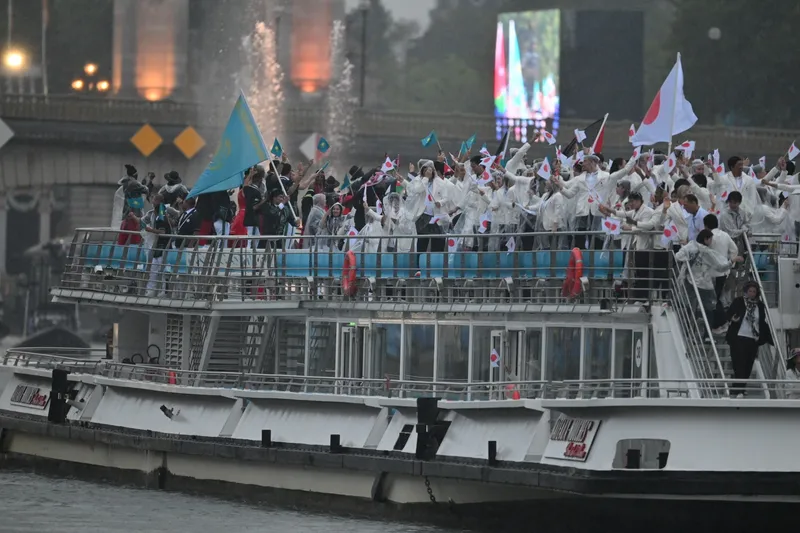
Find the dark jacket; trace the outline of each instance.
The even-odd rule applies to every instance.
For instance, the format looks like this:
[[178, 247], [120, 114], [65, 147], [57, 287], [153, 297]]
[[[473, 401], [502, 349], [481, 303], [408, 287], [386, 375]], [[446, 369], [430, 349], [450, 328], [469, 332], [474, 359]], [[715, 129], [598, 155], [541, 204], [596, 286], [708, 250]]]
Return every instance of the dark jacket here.
[[[738, 297], [732, 303], [727, 314], [727, 318], [730, 323], [726, 336], [726, 341], [730, 344], [736, 343], [738, 338], [738, 334], [746, 314], [746, 306], [743, 297]], [[759, 333], [758, 346], [766, 344], [774, 345], [773, 340], [767, 320], [767, 308], [760, 299], [757, 304], [759, 316]], [[738, 322], [733, 322], [732, 319], [735, 316], [739, 318]]]
[[269, 203], [264, 206], [261, 230], [262, 236], [284, 236], [286, 233], [288, 223], [296, 227], [297, 223], [288, 206], [284, 206], [282, 210], [278, 205]]
[[256, 204], [262, 201], [263, 197], [258, 187], [254, 185], [248, 185], [242, 189], [245, 197], [244, 227], [260, 227], [261, 214], [262, 214], [265, 207], [263, 203], [260, 207], [256, 208]]

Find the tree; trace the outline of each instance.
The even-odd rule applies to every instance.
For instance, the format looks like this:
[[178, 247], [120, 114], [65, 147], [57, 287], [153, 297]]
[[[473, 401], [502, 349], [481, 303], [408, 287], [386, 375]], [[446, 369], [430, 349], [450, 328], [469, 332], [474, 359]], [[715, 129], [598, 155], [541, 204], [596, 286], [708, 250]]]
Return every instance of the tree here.
[[[797, 94], [798, 75], [792, 68], [791, 56], [800, 46], [800, 3], [777, 0], [675, 0], [677, 13], [673, 28], [671, 52], [681, 52], [685, 76], [685, 91], [702, 123], [715, 123], [775, 127], [795, 127], [800, 115]], [[719, 39], [712, 39], [715, 35], [711, 28], [720, 29]]]

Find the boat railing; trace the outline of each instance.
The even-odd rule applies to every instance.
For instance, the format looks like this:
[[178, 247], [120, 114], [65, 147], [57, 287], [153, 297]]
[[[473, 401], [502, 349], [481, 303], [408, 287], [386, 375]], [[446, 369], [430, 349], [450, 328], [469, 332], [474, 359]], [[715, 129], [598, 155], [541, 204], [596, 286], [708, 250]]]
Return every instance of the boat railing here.
[[695, 375], [698, 380], [699, 390], [704, 397], [715, 397], [728, 396], [729, 392], [725, 383], [720, 383], [716, 378], [724, 378], [725, 374], [712, 334], [711, 327], [706, 313], [701, 304], [702, 300], [692, 270], [687, 263], [678, 262], [673, 255], [674, 267], [671, 272], [671, 285], [674, 291], [673, 304], [681, 328], [683, 340], [687, 351], [687, 355]]
[[[73, 373], [120, 380], [165, 385], [248, 391], [262, 391], [392, 398], [438, 397], [449, 401], [470, 401], [544, 399], [576, 399], [594, 400], [621, 398], [660, 399], [667, 398], [690, 398], [692, 390], [713, 388], [717, 390], [726, 390], [733, 381], [724, 379], [677, 379], [663, 380], [646, 378], [545, 381], [464, 382], [444, 381], [417, 381], [386, 378], [381, 379], [205, 372], [172, 370], [168, 368], [118, 363], [108, 361], [78, 360], [71, 358], [11, 349], [2, 357], [2, 365], [49, 370], [61, 368]], [[800, 397], [800, 388], [795, 380], [747, 380], [748, 384], [756, 385], [770, 393], [770, 398]], [[753, 397], [754, 401], [765, 397]]]
[[[69, 250], [67, 264], [60, 285], [54, 292], [57, 297], [133, 303], [149, 306], [211, 305], [215, 303], [297, 301], [336, 302], [346, 301], [467, 304], [471, 303], [508, 304], [621, 304], [629, 299], [626, 284], [634, 283], [634, 270], [629, 252], [619, 248], [620, 241], [601, 232], [485, 234], [406, 236], [343, 236], [287, 237], [207, 236], [199, 237], [164, 236], [161, 250], [135, 232], [101, 229], [78, 229]], [[590, 237], [605, 248], [582, 250], [582, 284], [578, 296], [562, 295], [562, 286], [570, 271], [571, 241], [584, 241]], [[660, 283], [668, 277], [665, 267], [657, 267], [653, 263], [635, 266], [635, 283], [645, 286]], [[668, 291], [652, 291], [649, 298], [656, 301], [669, 299]], [[343, 280], [349, 283], [351, 274], [354, 284], [352, 291], [343, 289]]]
[[[765, 344], [759, 347], [758, 360], [765, 378], [772, 379], [787, 379], [787, 373], [785, 363], [787, 354], [784, 350], [785, 336], [779, 337], [773, 323], [773, 318], [769, 312], [765, 316], [774, 345]], [[759, 265], [749, 237], [745, 233], [744, 240], [746, 252], [746, 261], [748, 277], [758, 284], [759, 291], [768, 308], [770, 308], [768, 296], [764, 288], [759, 270]]]

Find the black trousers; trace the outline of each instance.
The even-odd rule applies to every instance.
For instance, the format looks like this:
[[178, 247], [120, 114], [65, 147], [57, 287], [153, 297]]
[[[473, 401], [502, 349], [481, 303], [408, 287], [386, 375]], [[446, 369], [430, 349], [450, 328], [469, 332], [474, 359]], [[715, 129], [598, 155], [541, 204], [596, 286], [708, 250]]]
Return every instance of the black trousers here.
[[640, 301], [644, 302], [649, 300], [650, 292], [650, 288], [653, 287], [653, 279], [654, 277], [651, 262], [652, 254], [647, 251], [633, 251], [633, 290], [631, 296], [634, 301]]
[[719, 328], [727, 322], [726, 317], [725, 309], [721, 301], [721, 296], [728, 276], [715, 277], [716, 305], [714, 315], [711, 326], [714, 329]]
[[[759, 348], [757, 340], [746, 337], [738, 336], [733, 344], [729, 344], [733, 370], [733, 380], [749, 380]], [[731, 388], [731, 395], [745, 394], [745, 383], [741, 382], [734, 382]]]

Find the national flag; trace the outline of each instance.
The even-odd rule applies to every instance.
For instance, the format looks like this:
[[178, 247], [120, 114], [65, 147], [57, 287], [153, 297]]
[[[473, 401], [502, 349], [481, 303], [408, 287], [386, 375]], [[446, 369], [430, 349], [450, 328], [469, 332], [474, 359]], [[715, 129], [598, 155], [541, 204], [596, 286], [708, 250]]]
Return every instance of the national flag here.
[[473, 134], [468, 140], [463, 143], [466, 145], [467, 150], [471, 149], [476, 140], [476, 135], [478, 134]]
[[592, 146], [592, 153], [602, 152], [604, 142], [605, 122], [604, 122], [599, 131]]
[[640, 158], [641, 154], [641, 146], [635, 146], [634, 151], [632, 157], [632, 159], [637, 160]]
[[619, 219], [612, 217], [607, 217], [602, 220], [602, 228], [605, 234], [613, 236], [617, 236], [621, 234], [621, 223]]
[[548, 158], [545, 159], [537, 171], [537, 175], [541, 177], [546, 180], [551, 179], [552, 175], [552, 170]]
[[504, 161], [508, 150], [509, 142], [509, 130], [507, 130], [502, 138], [497, 151], [495, 155], [497, 160], [500, 161]]
[[718, 149], [715, 149], [712, 155], [713, 165], [716, 169], [716, 167], [720, 166], [720, 153]]
[[396, 169], [394, 162], [387, 156], [385, 161], [382, 166], [381, 169], [382, 172], [387, 173]]
[[500, 364], [500, 356], [497, 350], [496, 349], [492, 349], [490, 355], [490, 364], [492, 368], [499, 368]]
[[323, 137], [320, 137], [317, 147], [317, 151], [324, 154], [325, 153], [330, 149], [330, 145], [327, 140]]
[[484, 156], [487, 157], [491, 156], [490, 152], [488, 150], [485, 144], [484, 144], [479, 153]]
[[188, 197], [194, 197], [202, 194], [229, 190], [242, 186], [245, 170], [267, 159], [268, 155], [267, 149], [244, 95], [240, 94], [223, 133], [219, 147], [214, 157], [203, 173], [197, 180]]
[[685, 141], [679, 145], [676, 149], [683, 151], [686, 158], [689, 159], [691, 158], [696, 146], [695, 141]]
[[648, 153], [647, 166], [649, 170], [653, 170], [655, 163], [655, 158], [654, 149], [651, 149]]
[[443, 173], [444, 176], [453, 175], [454, 173], [453, 169], [446, 163], [448, 162], [444, 162], [444, 166]]
[[483, 213], [480, 217], [479, 222], [479, 226], [478, 230], [481, 235], [487, 232], [491, 221], [491, 213], [487, 211]]
[[629, 142], [632, 142], [633, 138], [634, 137], [636, 133], [635, 124], [631, 124], [628, 134], [629, 138]]
[[577, 143], [582, 143], [587, 137], [586, 133], [584, 130], [576, 129], [574, 132]]
[[430, 221], [430, 225], [437, 224], [444, 219], [444, 215], [437, 215], [433, 217], [432, 217]]
[[[469, 150], [466, 143], [462, 141], [461, 146], [459, 152], [459, 154], [464, 154], [468, 152]], [[452, 158], [452, 153], [451, 156]]]
[[383, 213], [383, 206], [381, 200], [378, 198], [376, 201], [376, 212], [378, 215], [382, 215]]
[[132, 209], [144, 209], [144, 199], [140, 196], [135, 197], [127, 198], [126, 202], [128, 206]]
[[484, 167], [487, 171], [493, 167], [497, 159], [497, 156], [487, 156], [482, 159], [480, 165]]
[[281, 144], [277, 138], [275, 138], [272, 147], [270, 151], [270, 153], [276, 157], [280, 158], [281, 157], [283, 153], [283, 149], [281, 145]]
[[350, 177], [349, 175], [346, 175], [343, 180], [342, 183], [339, 188], [339, 191], [342, 192], [346, 190], [351, 188], [351, 184]]
[[429, 147], [433, 144], [438, 144], [438, 140], [434, 129], [426, 137], [421, 140], [422, 146], [427, 148], [428, 147]]
[[759, 158], [759, 164], [762, 168], [762, 169], [766, 170], [766, 156], [763, 156]]
[[799, 155], [800, 155], [800, 149], [798, 149], [794, 141], [789, 149], [788, 153], [788, 157], [791, 162], [792, 161]]
[[670, 173], [676, 169], [677, 165], [677, 157], [674, 152], [670, 154], [670, 155], [666, 162], [666, 167], [668, 171]]
[[[587, 136], [587, 138], [596, 138], [602, 128], [605, 118], [601, 118], [587, 126], [582, 130]], [[574, 155], [578, 149], [582, 148], [576, 138], [573, 138], [567, 146], [562, 148], [562, 153], [567, 157]]]
[[724, 163], [720, 163], [715, 167], [715, 171], [718, 175], [722, 175], [725, 174], [725, 167]]
[[449, 237], [448, 240], [448, 252], [451, 253], [457, 252], [460, 241], [460, 239], [457, 239], [453, 237]]
[[349, 242], [349, 248], [351, 249], [355, 248], [356, 245], [358, 240], [355, 238], [358, 234], [358, 230], [353, 226], [352, 225], [348, 231], [348, 236], [350, 237]]
[[516, 248], [516, 239], [514, 236], [510, 236], [506, 243], [507, 253], [510, 254], [514, 252]]
[[542, 135], [547, 143], [552, 146], [556, 143], [556, 139], [554, 135], [548, 131], [546, 130], [542, 130]]
[[651, 145], [661, 142], [671, 142], [673, 136], [681, 133], [691, 128], [698, 120], [691, 105], [685, 97], [684, 92], [684, 78], [680, 55], [678, 54], [675, 65], [658, 92], [632, 141], [636, 145]]
[[664, 239], [671, 242], [679, 238], [678, 228], [673, 222], [669, 222], [665, 227], [663, 234]]

